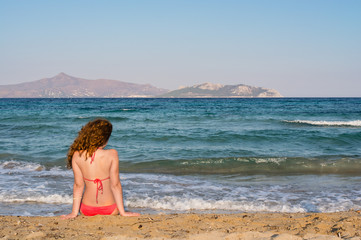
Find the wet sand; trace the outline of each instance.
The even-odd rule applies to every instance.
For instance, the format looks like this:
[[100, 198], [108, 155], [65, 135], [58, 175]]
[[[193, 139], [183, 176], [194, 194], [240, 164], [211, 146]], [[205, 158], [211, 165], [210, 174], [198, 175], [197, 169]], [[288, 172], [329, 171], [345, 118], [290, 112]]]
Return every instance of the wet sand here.
[[63, 220], [58, 217], [34, 217], [12, 216], [0, 216], [0, 239], [92, 239], [115, 240], [144, 239], [180, 239], [201, 240], [224, 239], [252, 239], [263, 240], [267, 239], [284, 240], [299, 240], [304, 239], [321, 240], [344, 239], [361, 240], [361, 213], [354, 211], [334, 213], [252, 213], [230, 214], [176, 214], [154, 215], [143, 215], [139, 217], [104, 216], [86, 217], [82, 216], [69, 220]]

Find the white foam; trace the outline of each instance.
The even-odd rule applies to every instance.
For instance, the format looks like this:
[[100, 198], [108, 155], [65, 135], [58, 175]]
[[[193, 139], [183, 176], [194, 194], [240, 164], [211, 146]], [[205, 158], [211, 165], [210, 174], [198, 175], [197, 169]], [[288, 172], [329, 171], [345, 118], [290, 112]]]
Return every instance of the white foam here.
[[23, 196], [7, 194], [1, 194], [0, 198], [0, 202], [9, 203], [21, 203], [32, 202], [37, 203], [58, 204], [71, 204], [72, 202], [72, 196], [68, 195], [53, 194], [45, 196], [43, 195]]
[[179, 211], [202, 210], [226, 210], [235, 211], [258, 212], [306, 212], [306, 209], [299, 206], [293, 206], [290, 204], [271, 204], [266, 202], [262, 202], [256, 201], [256, 202], [224, 200], [206, 200], [199, 198], [185, 198], [173, 196], [168, 196], [166, 197], [157, 199], [148, 197], [146, 198], [129, 198], [126, 203], [127, 203], [128, 207], [137, 208], [147, 208], [169, 210]]
[[6, 161], [0, 163], [0, 169], [13, 170], [38, 171], [45, 169], [45, 167], [37, 163], [33, 163], [17, 161]]
[[342, 126], [357, 127], [361, 127], [361, 120], [345, 121], [319, 121], [301, 120], [294, 120], [290, 121], [288, 120], [283, 121], [286, 122], [291, 123], [306, 124], [318, 126]]
[[257, 164], [264, 163], [276, 163], [274, 164], [280, 165], [280, 163], [285, 161], [288, 158], [251, 158], [251, 160], [254, 160]]
[[69, 176], [69, 177], [73, 176], [73, 175], [72, 171], [62, 169], [60, 166], [55, 166], [49, 169], [46, 169], [46, 167], [40, 164], [36, 163], [32, 163], [20, 161], [6, 161], [4, 162], [0, 162], [0, 173], [4, 174], [7, 173], [30, 173], [38, 175], [36, 176], [42, 175], [63, 176]]
[[200, 165], [205, 164], [203, 165], [212, 164], [222, 164], [224, 163], [224, 159], [204, 159], [206, 160], [192, 161], [181, 162], [182, 165]]

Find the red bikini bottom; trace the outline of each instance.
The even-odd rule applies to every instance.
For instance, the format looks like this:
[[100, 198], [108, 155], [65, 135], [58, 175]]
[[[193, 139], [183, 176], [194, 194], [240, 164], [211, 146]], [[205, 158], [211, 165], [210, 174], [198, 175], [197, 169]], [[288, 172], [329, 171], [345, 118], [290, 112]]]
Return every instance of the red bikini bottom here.
[[115, 203], [112, 205], [96, 207], [92, 206], [89, 206], [82, 203], [80, 207], [80, 210], [82, 214], [86, 216], [103, 215], [111, 215], [117, 207]]

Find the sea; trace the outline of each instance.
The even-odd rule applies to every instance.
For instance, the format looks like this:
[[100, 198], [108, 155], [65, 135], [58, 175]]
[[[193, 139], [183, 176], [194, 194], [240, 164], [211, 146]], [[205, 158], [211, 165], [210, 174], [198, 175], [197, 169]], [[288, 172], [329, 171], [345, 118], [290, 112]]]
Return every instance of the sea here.
[[120, 165], [120, 177], [123, 188], [126, 209], [146, 214], [185, 213], [295, 212], [335, 212], [361, 209], [361, 98], [253, 98], [197, 99], [139, 98], [94, 99], [90, 98], [74, 99], [5, 99], [0, 99], [0, 215], [31, 216], [54, 216], [71, 213], [72, 203], [73, 172], [66, 168], [66, 153], [81, 127], [94, 118], [106, 118], [113, 123], [113, 132], [107, 147], [118, 150]]

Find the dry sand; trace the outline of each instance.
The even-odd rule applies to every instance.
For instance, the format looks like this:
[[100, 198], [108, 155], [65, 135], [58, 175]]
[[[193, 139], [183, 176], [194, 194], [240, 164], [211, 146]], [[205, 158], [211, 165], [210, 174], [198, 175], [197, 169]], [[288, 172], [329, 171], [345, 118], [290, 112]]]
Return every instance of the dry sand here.
[[229, 239], [252, 239], [263, 240], [267, 239], [282, 240], [297, 240], [304, 239], [321, 240], [344, 239], [361, 240], [361, 213], [353, 211], [336, 213], [254, 213], [232, 214], [177, 214], [155, 215], [143, 215], [139, 217], [104, 216], [87, 217], [81, 216], [71, 220], [62, 220], [58, 217], [34, 217], [0, 216], [0, 239], [92, 239], [115, 240], [144, 239], [183, 239], [198, 240]]

